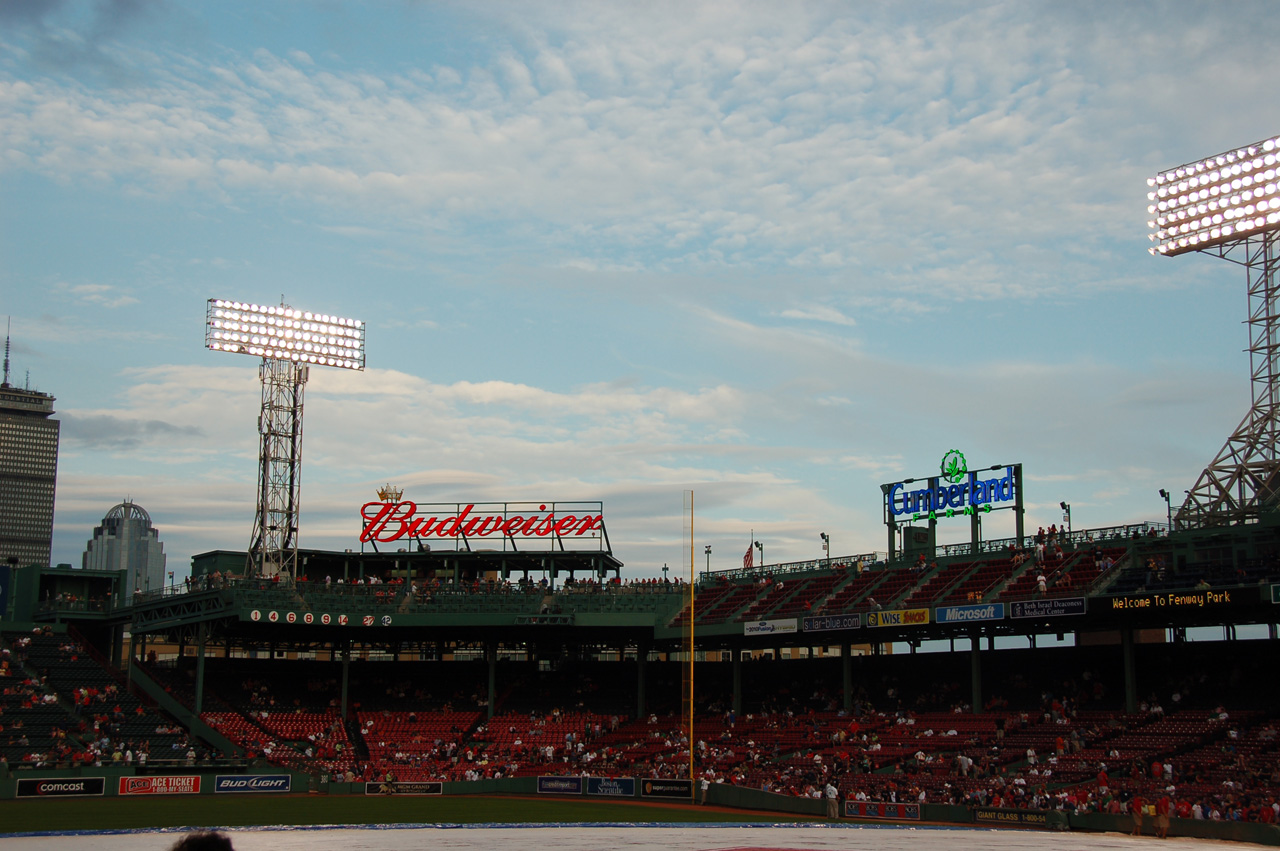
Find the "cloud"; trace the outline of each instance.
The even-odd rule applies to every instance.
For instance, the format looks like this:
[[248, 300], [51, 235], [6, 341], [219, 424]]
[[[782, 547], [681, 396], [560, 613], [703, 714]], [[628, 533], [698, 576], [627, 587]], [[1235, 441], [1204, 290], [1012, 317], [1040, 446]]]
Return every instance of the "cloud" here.
[[63, 412], [60, 416], [62, 423], [62, 435], [65, 440], [95, 449], [134, 449], [158, 443], [170, 445], [175, 441], [204, 437], [203, 432], [197, 426], [179, 426], [158, 419], [140, 420], [104, 415], [79, 416], [71, 412]]
[[[701, 8], [672, 33], [665, 17], [626, 9], [564, 17], [508, 10], [489, 54], [469, 66], [395, 75], [327, 66], [310, 53], [266, 51], [179, 63], [121, 50], [115, 60], [148, 83], [101, 91], [52, 78], [0, 78], [0, 142], [13, 154], [7, 165], [67, 180], [108, 180], [158, 194], [196, 188], [214, 206], [226, 199], [278, 199], [342, 212], [348, 223], [318, 225], [349, 236], [409, 228], [467, 237], [466, 228], [484, 222], [486, 233], [581, 269], [700, 269], [731, 267], [860, 271], [852, 295], [891, 291], [955, 300], [1030, 299], [1061, 292], [1067, 283], [1110, 280], [1094, 246], [1114, 232], [1142, 228], [1127, 190], [1165, 159], [1156, 125], [1166, 91], [1187, 99], [1219, 88], [1192, 75], [1184, 58], [1215, 56], [1216, 78], [1233, 80], [1228, 97], [1267, 103], [1265, 79], [1252, 72], [1270, 56], [1266, 37], [1238, 38], [1245, 15], [1219, 16], [1201, 28], [1110, 9], [1103, 17], [1044, 6], [987, 6], [941, 14], [843, 14], [821, 3], [779, 15], [776, 7]], [[849, 324], [848, 315], [831, 306], [790, 308], [783, 317]], [[1150, 165], [1116, 158], [1119, 141], [1154, 152]], [[112, 9], [137, 17], [148, 5], [134, 1]], [[1253, 132], [1244, 118], [1220, 132]], [[1254, 26], [1272, 32], [1271, 16], [1260, 15]], [[115, 30], [89, 25], [106, 40]], [[105, 22], [110, 6], [91, 6]]]
[[820, 305], [806, 308], [792, 308], [781, 311], [778, 315], [783, 318], [810, 321], [815, 321], [847, 326], [852, 326], [856, 324], [854, 320], [835, 308]]
[[112, 309], [139, 303], [137, 298], [116, 292], [116, 288], [106, 284], [82, 284], [68, 287], [68, 291], [79, 301], [84, 304]]
[[0, 20], [30, 38], [29, 59], [35, 66], [50, 72], [83, 74], [88, 73], [115, 83], [136, 79], [128, 63], [120, 60], [113, 49], [117, 38], [147, 21], [159, 5], [152, 0], [13, 0], [0, 4]]

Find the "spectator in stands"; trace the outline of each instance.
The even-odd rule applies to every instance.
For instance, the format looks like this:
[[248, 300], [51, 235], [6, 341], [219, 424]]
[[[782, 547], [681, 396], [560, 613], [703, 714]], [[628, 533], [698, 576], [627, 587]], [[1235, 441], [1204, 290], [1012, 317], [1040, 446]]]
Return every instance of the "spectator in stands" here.
[[1136, 836], [1140, 836], [1142, 831], [1143, 813], [1145, 803], [1140, 795], [1135, 794], [1130, 801], [1129, 808], [1133, 824], [1131, 835]]
[[1158, 799], [1155, 805], [1155, 812], [1156, 836], [1162, 839], [1167, 838], [1170, 821], [1170, 813], [1171, 803], [1167, 793]]

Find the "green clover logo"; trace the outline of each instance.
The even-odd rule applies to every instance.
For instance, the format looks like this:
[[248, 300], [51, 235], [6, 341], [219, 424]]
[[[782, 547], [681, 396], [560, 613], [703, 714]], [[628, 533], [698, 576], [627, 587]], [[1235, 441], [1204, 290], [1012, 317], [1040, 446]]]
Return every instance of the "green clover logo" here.
[[943, 456], [940, 468], [942, 477], [951, 484], [957, 484], [963, 480], [968, 471], [967, 464], [964, 454], [954, 449], [949, 451]]

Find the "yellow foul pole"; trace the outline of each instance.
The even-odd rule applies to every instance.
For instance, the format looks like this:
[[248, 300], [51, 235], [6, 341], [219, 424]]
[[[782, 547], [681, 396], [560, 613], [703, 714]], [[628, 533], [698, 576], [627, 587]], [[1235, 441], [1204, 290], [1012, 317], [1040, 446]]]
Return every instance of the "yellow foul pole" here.
[[694, 494], [691, 489], [687, 494], [688, 517], [687, 522], [688, 531], [687, 540], [690, 570], [689, 578], [689, 605], [690, 609], [687, 648], [688, 657], [687, 696], [687, 715], [686, 719], [689, 756], [689, 776], [691, 783], [691, 793], [696, 794], [693, 789], [694, 785], [694, 674], [695, 640], [695, 572], [696, 568], [694, 546]]

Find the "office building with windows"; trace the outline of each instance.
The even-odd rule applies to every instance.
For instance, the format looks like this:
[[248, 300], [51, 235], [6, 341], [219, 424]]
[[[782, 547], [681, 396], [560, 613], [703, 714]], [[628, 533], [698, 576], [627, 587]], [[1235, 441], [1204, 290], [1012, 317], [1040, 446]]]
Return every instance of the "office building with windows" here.
[[97, 570], [126, 570], [124, 589], [128, 592], [145, 592], [162, 589], [165, 584], [166, 557], [148, 512], [133, 502], [128, 500], [110, 509], [94, 533], [82, 557], [82, 568]]
[[37, 391], [11, 386], [8, 381], [8, 362], [6, 357], [5, 381], [0, 385], [0, 562], [20, 567], [30, 565], [48, 566], [50, 561], [60, 429], [60, 421], [51, 418], [55, 397]]

